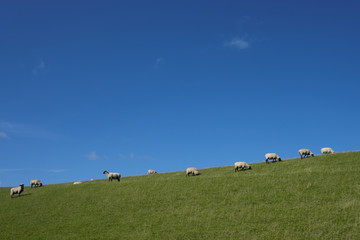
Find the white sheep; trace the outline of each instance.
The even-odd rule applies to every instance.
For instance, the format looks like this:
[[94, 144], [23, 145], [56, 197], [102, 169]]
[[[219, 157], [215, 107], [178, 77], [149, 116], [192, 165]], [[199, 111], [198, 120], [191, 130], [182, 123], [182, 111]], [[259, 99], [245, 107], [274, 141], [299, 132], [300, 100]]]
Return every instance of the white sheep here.
[[267, 153], [266, 155], [265, 153], [266, 163], [270, 163], [268, 161], [270, 158], [273, 162], [280, 161], [281, 161], [281, 158], [275, 153]]
[[151, 169], [148, 170], [148, 175], [155, 174], [157, 173], [155, 170]]
[[186, 169], [186, 176], [190, 176], [188, 175], [191, 174], [194, 176], [195, 175], [199, 175], [198, 170], [197, 169], [193, 167], [190, 167]]
[[321, 153], [324, 154], [331, 154], [335, 153], [331, 148], [327, 147], [328, 148], [321, 148]]
[[20, 195], [24, 190], [24, 184], [19, 185], [18, 187], [14, 187], [10, 189], [10, 194], [11, 198], [12, 198], [14, 194], [18, 194], [19, 198], [20, 196]]
[[81, 181], [77, 181], [73, 183], [74, 185], [81, 184], [83, 183]]
[[304, 159], [306, 157], [314, 156], [314, 154], [308, 149], [300, 149], [299, 152], [301, 159], [302, 159], [304, 155]]
[[30, 182], [31, 187], [32, 189], [33, 185], [36, 187], [41, 187], [42, 185], [41, 181], [37, 179], [32, 179]]
[[106, 170], [102, 173], [105, 174], [106, 174], [109, 180], [110, 182], [110, 180], [113, 181], [111, 180], [116, 179], [120, 182], [121, 175], [119, 174], [121, 173], [110, 173]]
[[234, 167], [235, 165], [235, 172], [238, 172], [240, 167], [241, 170], [250, 169], [248, 170], [252, 169], [250, 165], [245, 162], [235, 162]]

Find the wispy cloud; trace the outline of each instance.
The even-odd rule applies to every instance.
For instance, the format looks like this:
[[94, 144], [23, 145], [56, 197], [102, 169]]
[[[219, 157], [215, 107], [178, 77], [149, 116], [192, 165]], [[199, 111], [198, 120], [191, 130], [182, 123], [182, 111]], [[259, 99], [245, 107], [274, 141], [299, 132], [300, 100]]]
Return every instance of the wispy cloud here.
[[99, 158], [99, 157], [96, 153], [95, 151], [91, 152], [88, 154], [84, 156], [86, 157], [90, 160], [98, 160]]
[[152, 161], [152, 160], [156, 160], [156, 158], [146, 155], [141, 156], [137, 157], [140, 159]]
[[122, 159], [126, 159], [130, 160], [128, 159], [144, 160], [155, 160], [156, 158], [146, 155], [140, 155], [140, 156], [133, 154], [135, 153], [131, 153], [129, 154], [119, 154], [119, 158]]
[[44, 70], [45, 66], [45, 64], [43, 60], [41, 59], [39, 64], [36, 66], [35, 67], [32, 71], [34, 75], [36, 75], [40, 72]]
[[164, 63], [164, 58], [160, 57], [156, 59], [155, 64], [155, 68], [160, 68]]
[[119, 158], [122, 159], [134, 159], [135, 158], [135, 154], [133, 153], [129, 153], [131, 154], [119, 154]]
[[10, 133], [15, 136], [37, 138], [51, 140], [55, 140], [59, 138], [60, 136], [55, 133], [49, 131], [45, 129], [40, 126], [24, 124], [11, 123], [5, 122], [0, 122], [0, 133], [4, 133], [0, 137], [0, 138], [4, 138], [5, 134], [7, 137], [9, 132]]
[[0, 138], [9, 138], [7, 134], [3, 132], [0, 132]]
[[48, 172], [54, 173], [58, 173], [63, 172], [68, 170], [65, 169], [49, 169]]
[[22, 168], [19, 168], [15, 169], [0, 169], [0, 172], [11, 172], [24, 171], [29, 169]]
[[249, 42], [241, 38], [233, 38], [232, 40], [224, 43], [224, 46], [227, 47], [232, 47], [236, 48], [240, 50], [248, 48], [250, 46]]
[[242, 16], [238, 21], [238, 23], [241, 25], [243, 25], [253, 19], [251, 18], [253, 17], [246, 15]]
[[6, 129], [12, 129], [13, 128], [13, 124], [6, 122], [0, 122], [0, 127]]

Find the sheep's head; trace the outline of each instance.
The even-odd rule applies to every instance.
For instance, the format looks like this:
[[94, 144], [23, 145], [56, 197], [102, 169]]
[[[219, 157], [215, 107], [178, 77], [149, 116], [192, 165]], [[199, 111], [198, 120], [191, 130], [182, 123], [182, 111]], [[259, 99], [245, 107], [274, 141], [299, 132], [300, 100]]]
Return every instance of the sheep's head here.
[[279, 159], [277, 160], [282, 161], [280, 157], [279, 158]]
[[195, 170], [194, 173], [194, 175], [199, 175], [199, 174], [198, 170]]
[[311, 156], [315, 156], [314, 155], [311, 151], [310, 154]]
[[102, 173], [105, 174], [109, 172], [106, 170]]
[[41, 182], [39, 186], [40, 186], [41, 188], [42, 184]]
[[249, 165], [248, 169], [251, 170], [253, 168]]

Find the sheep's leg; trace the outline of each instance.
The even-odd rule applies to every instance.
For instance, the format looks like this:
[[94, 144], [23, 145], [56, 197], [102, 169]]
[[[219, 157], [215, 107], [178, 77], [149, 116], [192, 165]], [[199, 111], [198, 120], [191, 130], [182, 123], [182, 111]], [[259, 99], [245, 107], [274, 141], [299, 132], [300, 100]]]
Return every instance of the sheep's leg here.
[[269, 163], [267, 158], [266, 160], [266, 164], [268, 164]]

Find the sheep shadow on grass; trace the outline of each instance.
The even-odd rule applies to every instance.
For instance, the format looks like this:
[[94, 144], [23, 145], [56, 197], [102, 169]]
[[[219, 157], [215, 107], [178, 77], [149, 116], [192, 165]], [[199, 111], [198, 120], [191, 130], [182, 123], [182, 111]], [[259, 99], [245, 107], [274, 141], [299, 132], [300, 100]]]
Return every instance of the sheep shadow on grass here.
[[[21, 194], [20, 198], [26, 196], [32, 195], [32, 193], [23, 193], [25, 194]], [[11, 198], [19, 198], [19, 196], [17, 195], [15, 195]]]

